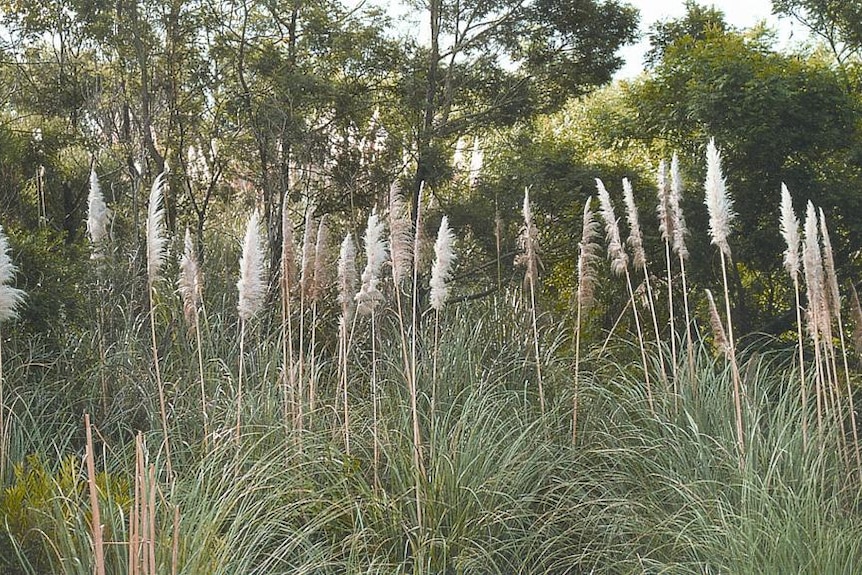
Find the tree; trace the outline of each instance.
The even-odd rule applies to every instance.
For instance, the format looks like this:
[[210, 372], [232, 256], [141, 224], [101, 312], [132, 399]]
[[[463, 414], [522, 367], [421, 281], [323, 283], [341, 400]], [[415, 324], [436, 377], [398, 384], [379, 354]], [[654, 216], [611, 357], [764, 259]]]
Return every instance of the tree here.
[[792, 17], [804, 25], [816, 36], [824, 41], [838, 64], [844, 66], [852, 60], [858, 61], [862, 54], [862, 5], [857, 2], [845, 0], [773, 0], [773, 9], [775, 13]]

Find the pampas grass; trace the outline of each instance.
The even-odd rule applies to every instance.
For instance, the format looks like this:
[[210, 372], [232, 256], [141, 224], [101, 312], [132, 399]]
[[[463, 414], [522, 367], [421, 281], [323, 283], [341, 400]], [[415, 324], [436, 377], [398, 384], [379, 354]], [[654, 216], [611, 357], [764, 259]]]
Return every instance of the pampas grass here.
[[242, 400], [244, 369], [244, 345], [247, 324], [262, 308], [266, 291], [266, 286], [263, 267], [264, 257], [263, 249], [261, 245], [259, 215], [256, 209], [249, 218], [245, 234], [240, 261], [240, 274], [237, 282], [238, 296], [238, 303], [237, 307], [240, 323], [239, 356], [239, 365], [237, 392], [236, 437], [238, 443], [241, 435], [241, 422]]
[[[794, 210], [791, 196], [785, 184], [781, 183], [780, 217], [780, 230], [786, 245], [783, 257], [783, 265], [790, 276], [794, 285], [795, 306], [797, 326], [797, 338], [798, 360], [800, 379], [800, 399], [803, 413], [807, 413], [807, 387], [805, 379], [803, 326], [801, 312], [799, 279], [800, 265], [800, 250], [801, 242], [799, 230], [799, 222]], [[807, 417], [803, 417], [802, 422], [803, 441], [807, 444], [808, 432], [808, 424]]]
[[573, 403], [572, 430], [572, 444], [576, 443], [577, 438], [579, 399], [580, 351], [582, 324], [582, 316], [594, 304], [594, 291], [596, 280], [596, 265], [600, 260], [598, 240], [599, 226], [590, 207], [594, 197], [590, 196], [585, 203], [584, 208], [581, 240], [578, 245], [578, 287], [576, 299], [576, 320]]
[[310, 363], [308, 387], [309, 413], [314, 413], [316, 409], [316, 391], [317, 369], [316, 361], [317, 348], [318, 311], [320, 302], [329, 285], [329, 264], [328, 215], [323, 213], [319, 221], [314, 252], [314, 271], [311, 292], [312, 308], [311, 339], [309, 351], [310, 355]]
[[717, 351], [718, 351], [727, 358], [729, 357], [730, 349], [726, 333], [711, 290], [707, 289], [705, 291], [707, 297], [710, 325], [712, 330], [714, 345]]
[[296, 250], [293, 224], [289, 215], [289, 199], [288, 194], [284, 194], [281, 208], [282, 242], [280, 265], [280, 277], [282, 328], [282, 376], [284, 384], [284, 416], [285, 424], [294, 427], [298, 426], [295, 375], [294, 369], [293, 324], [291, 305], [292, 295], [297, 281], [296, 260]]
[[807, 299], [807, 321], [808, 331], [813, 343], [815, 358], [815, 368], [816, 372], [815, 389], [818, 428], [818, 432], [822, 435], [823, 429], [824, 389], [825, 381], [822, 361], [820, 336], [823, 323], [821, 316], [825, 305], [822, 258], [819, 243], [819, 236], [816, 213], [813, 203], [809, 201], [806, 208], [806, 216], [804, 224], [804, 237], [802, 247], [802, 260], [805, 279]]
[[93, 259], [98, 259], [102, 257], [104, 245], [108, 237], [108, 229], [112, 213], [107, 207], [104, 198], [96, 171], [92, 170], [90, 176], [90, 185], [88, 197], [88, 208], [87, 229], [93, 251], [92, 256]]
[[148, 296], [149, 294], [151, 338], [154, 368], [157, 382], [160, 413], [166, 456], [166, 465], [169, 475], [173, 476], [167, 417], [166, 400], [160, 365], [155, 328], [155, 304], [156, 282], [160, 279], [160, 274], [165, 258], [165, 248], [167, 241], [164, 228], [164, 217], [163, 194], [166, 183], [166, 172], [162, 172], [155, 179], [151, 187], [146, 225]]
[[[11, 259], [9, 241], [0, 225], [0, 324], [17, 317], [19, 308], [23, 302], [25, 293], [21, 290], [10, 285], [17, 270]], [[3, 360], [2, 329], [0, 329], [0, 478], [5, 477], [8, 440], [6, 429], [5, 404], [4, 388], [5, 384], [5, 376], [3, 368]]]
[[669, 200], [673, 233], [673, 251], [677, 254], [680, 268], [684, 309], [687, 351], [690, 372], [694, 372], [694, 345], [691, 333], [692, 327], [688, 293], [686, 267], [686, 261], [689, 256], [685, 241], [688, 232], [684, 215], [681, 204], [683, 185], [679, 164], [678, 154], [674, 152], [671, 163], [671, 178]]
[[183, 253], [179, 266], [180, 272], [178, 280], [178, 289], [182, 299], [184, 316], [190, 330], [195, 335], [200, 383], [204, 438], [208, 438], [208, 419], [206, 405], [206, 392], [202, 344], [199, 322], [199, 308], [202, 295], [202, 275], [198, 262], [193, 241], [188, 227], [185, 232]]
[[741, 379], [736, 359], [729, 291], [726, 267], [731, 255], [728, 239], [731, 222], [735, 216], [733, 209], [733, 202], [727, 191], [721, 165], [721, 157], [713, 139], [710, 139], [707, 148], [707, 172], [704, 185], [705, 191], [705, 201], [709, 214], [709, 233], [712, 244], [719, 247], [723, 281], [727, 322], [727, 346], [734, 384], [733, 396], [736, 413], [737, 439], [741, 468], [744, 462], [745, 448], [742, 403]]
[[338, 288], [338, 300], [341, 306], [341, 316], [339, 322], [339, 386], [342, 392], [343, 414], [343, 431], [346, 455], [350, 455], [349, 409], [348, 404], [348, 359], [350, 334], [355, 312], [354, 295], [357, 289], [356, 254], [356, 247], [351, 233], [347, 233], [341, 243], [337, 268]]
[[595, 178], [600, 206], [600, 213], [605, 223], [606, 236], [611, 270], [615, 275], [625, 275], [632, 311], [634, 318], [642, 360], [645, 382], [650, 409], [654, 411], [654, 405], [643, 333], [641, 325], [635, 296], [628, 268], [628, 256], [621, 241], [618, 221], [608, 192], [601, 179]]
[[519, 244], [521, 251], [516, 262], [525, 265], [526, 269], [524, 282], [529, 288], [535, 357], [536, 361], [536, 371], [541, 411], [544, 416], [546, 409], [540, 358], [539, 337], [537, 322], [536, 295], [536, 284], [538, 280], [539, 254], [538, 231], [533, 221], [532, 208], [529, 197], [529, 188], [525, 188], [522, 213], [523, 211], [524, 224], [519, 239]]
[[[435, 392], [436, 390], [439, 326], [439, 316], [448, 298], [449, 289], [448, 285], [451, 275], [453, 265], [455, 260], [454, 247], [455, 236], [449, 225], [448, 217], [443, 215], [434, 246], [435, 256], [431, 269], [430, 290], [430, 305], [435, 314], [434, 351], [432, 374], [432, 380]], [[431, 394], [436, 397], [436, 392]]]

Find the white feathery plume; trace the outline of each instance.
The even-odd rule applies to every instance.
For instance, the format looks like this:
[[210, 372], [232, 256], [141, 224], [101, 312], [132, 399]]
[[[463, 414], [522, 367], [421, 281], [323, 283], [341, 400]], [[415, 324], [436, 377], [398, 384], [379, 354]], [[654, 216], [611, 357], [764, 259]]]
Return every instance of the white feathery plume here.
[[361, 285], [360, 290], [354, 298], [357, 303], [357, 310], [360, 314], [367, 315], [371, 314], [379, 302], [383, 301], [384, 297], [378, 286], [382, 268], [387, 258], [387, 244], [384, 238], [384, 226], [375, 209], [369, 216], [364, 238], [364, 242], [366, 257], [366, 266], [361, 275]]
[[525, 281], [531, 281], [534, 285], [538, 278], [538, 268], [539, 264], [538, 255], [539, 248], [538, 243], [538, 231], [533, 221], [532, 209], [529, 196], [529, 188], [525, 188], [523, 207], [524, 224], [519, 237], [519, 246], [522, 251], [516, 258], [516, 264], [526, 266]]
[[733, 202], [728, 193], [721, 166], [721, 157], [713, 139], [710, 139], [707, 149], [707, 172], [705, 182], [705, 201], [709, 214], [709, 231], [711, 238], [711, 243], [717, 246], [727, 257], [731, 259], [731, 252], [728, 240], [731, 222], [735, 216], [733, 209]]
[[716, 348], [726, 356], [730, 354], [730, 348], [725, 330], [719, 314], [712, 294], [710, 290], [706, 289], [705, 291], [708, 299], [710, 320], [710, 324], [713, 332], [714, 341]]
[[88, 210], [87, 229], [90, 240], [94, 248], [93, 255], [94, 259], [101, 257], [101, 248], [108, 235], [108, 227], [111, 216], [111, 211], [107, 208], [96, 171], [92, 170], [90, 176], [90, 186], [88, 198]]
[[623, 274], [626, 269], [628, 261], [628, 257], [623, 247], [620, 237], [619, 227], [609, 195], [601, 179], [596, 178], [596, 182], [600, 204], [600, 213], [605, 223], [606, 235], [608, 246], [608, 254], [611, 264], [611, 269], [614, 274], [619, 275]]
[[317, 231], [313, 216], [313, 206], [308, 206], [306, 212], [302, 246], [300, 273], [300, 288], [303, 296], [310, 296], [313, 285], [315, 247]]
[[623, 178], [624, 200], [626, 207], [627, 220], [630, 229], [630, 233], [627, 242], [631, 246], [633, 253], [633, 264], [638, 269], [643, 269], [646, 265], [646, 256], [643, 244], [643, 238], [639, 222], [637, 207], [634, 199], [632, 186], [628, 178]]
[[345, 324], [347, 326], [352, 319], [355, 307], [354, 296], [357, 290], [356, 253], [356, 247], [352, 237], [352, 234], [348, 232], [341, 243], [340, 252], [337, 269], [338, 283], [338, 300], [342, 307], [342, 314]]
[[435, 259], [432, 266], [430, 285], [430, 304], [433, 309], [440, 311], [448, 300], [448, 288], [447, 283], [450, 278], [455, 256], [453, 249], [455, 237], [453, 232], [449, 225], [448, 217], [443, 215], [435, 244]]
[[238, 309], [240, 320], [247, 321], [258, 313], [262, 307], [266, 291], [263, 266], [264, 258], [263, 248], [261, 244], [259, 225], [259, 215], [256, 209], [249, 219], [244, 239], [242, 253], [240, 260], [240, 277], [237, 284], [239, 294]]
[[196, 329], [198, 307], [202, 291], [202, 281], [200, 269], [196, 255], [191, 234], [188, 227], [185, 232], [184, 243], [184, 250], [179, 263], [180, 272], [178, 282], [178, 287], [183, 303], [183, 309], [185, 320], [192, 330]]
[[599, 252], [600, 248], [597, 242], [599, 231], [599, 224], [595, 219], [591, 206], [593, 199], [591, 195], [587, 200], [584, 207], [582, 236], [578, 246], [579, 251], [578, 264], [578, 301], [584, 310], [588, 309], [594, 301], [594, 289], [596, 280], [595, 271], [595, 264], [600, 258]]
[[669, 201], [673, 231], [673, 249], [682, 259], [687, 259], [689, 254], [685, 244], [685, 238], [688, 232], [683, 212], [681, 206], [681, 199], [683, 188], [679, 165], [678, 155], [675, 152], [672, 157], [671, 168], [671, 181]]
[[326, 289], [329, 281], [329, 273], [327, 267], [328, 253], [329, 249], [327, 236], [328, 232], [328, 215], [324, 214], [319, 221], [315, 246], [313, 271], [314, 269], [313, 283], [311, 291], [311, 296], [313, 300], [319, 300], [322, 296]]
[[165, 172], [161, 172], [153, 182], [149, 199], [148, 212], [146, 223], [147, 247], [147, 268], [149, 285], [152, 287], [159, 277], [159, 273], [164, 262], [165, 255], [164, 250], [166, 243], [164, 228], [163, 190], [165, 183]]
[[282, 235], [281, 268], [282, 279], [286, 284], [286, 291], [291, 291], [296, 282], [296, 250], [293, 224], [289, 216], [288, 203], [288, 194], [284, 194], [282, 209]]
[[840, 320], [841, 312], [840, 314], [841, 303], [840, 292], [834, 262], [834, 254], [823, 210], [820, 207], [819, 212], [820, 231], [823, 249], [822, 259], [825, 275], [824, 281], [828, 307], [835, 319]]
[[784, 266], [791, 277], [795, 279], [798, 276], [800, 263], [799, 258], [800, 243], [799, 222], [795, 214], [791, 196], [785, 184], [781, 183], [781, 190], [780, 219], [780, 230], [787, 246], [784, 252], [783, 260]]
[[667, 242], [672, 241], [673, 231], [672, 212], [670, 206], [670, 186], [668, 180], [667, 166], [665, 160], [660, 160], [657, 176], [658, 185], [657, 190], [658, 202], [656, 210], [659, 223], [659, 229], [663, 240]]
[[479, 136], [475, 136], [474, 139], [468, 177], [468, 183], [471, 187], [475, 187], [480, 175], [484, 160], [484, 154], [481, 145], [481, 140]]
[[412, 266], [413, 256], [412, 250], [414, 237], [410, 216], [396, 182], [390, 186], [389, 195], [389, 210], [388, 219], [390, 235], [390, 253], [393, 281], [397, 287], [412, 276]]
[[23, 303], [25, 293], [21, 290], [13, 287], [9, 285], [12, 281], [17, 270], [16, 266], [12, 262], [10, 254], [10, 247], [1, 225], [0, 227], [0, 322], [16, 318], [18, 306]]
[[815, 209], [810, 200], [807, 205], [804, 227], [805, 233], [803, 243], [802, 259], [808, 298], [808, 314], [809, 332], [814, 336], [821, 331], [821, 326], [823, 321], [821, 312], [824, 307], [824, 300], [823, 267], [819, 243], [817, 219]]

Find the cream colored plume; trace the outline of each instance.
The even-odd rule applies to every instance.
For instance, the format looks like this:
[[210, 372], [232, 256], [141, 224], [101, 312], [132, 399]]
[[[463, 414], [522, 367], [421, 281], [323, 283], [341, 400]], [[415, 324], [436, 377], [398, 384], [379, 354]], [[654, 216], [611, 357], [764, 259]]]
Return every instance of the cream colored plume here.
[[341, 244], [337, 269], [338, 283], [338, 300], [342, 308], [342, 315], [347, 326], [352, 319], [355, 308], [354, 294], [357, 290], [356, 251], [356, 247], [351, 233], [347, 233], [344, 238]]
[[455, 259], [454, 248], [455, 235], [449, 225], [448, 216], [443, 216], [438, 232], [435, 244], [435, 259], [432, 266], [430, 285], [430, 304], [433, 309], [440, 311], [448, 299], [448, 282], [450, 278], [453, 264]]
[[384, 226], [375, 209], [369, 216], [364, 238], [364, 243], [366, 258], [366, 265], [361, 275], [361, 285], [360, 290], [354, 298], [357, 304], [357, 310], [360, 314], [367, 315], [371, 314], [379, 303], [385, 299], [379, 288], [380, 277], [383, 266], [387, 259], [387, 245], [384, 237]]
[[720, 153], [715, 144], [714, 139], [710, 139], [707, 149], [707, 172], [705, 182], [705, 201], [709, 214], [709, 232], [711, 239], [711, 243], [715, 245], [730, 259], [731, 252], [728, 240], [730, 232], [730, 225], [735, 216], [733, 209], [733, 202], [727, 191], [725, 179], [722, 173]]
[[239, 316], [242, 321], [247, 321], [256, 315], [262, 307], [266, 291], [266, 285], [264, 279], [264, 256], [260, 233], [259, 215], [256, 209], [249, 218], [243, 244], [242, 255], [240, 259], [240, 277], [237, 284], [239, 294], [238, 307]]
[[111, 211], [107, 208], [96, 171], [92, 170], [90, 176], [90, 186], [88, 198], [88, 210], [87, 229], [90, 240], [93, 247], [93, 257], [97, 258], [102, 256], [101, 249], [108, 236], [108, 228], [110, 223]]
[[673, 233], [672, 212], [670, 206], [670, 187], [668, 177], [667, 166], [665, 160], [660, 160], [657, 176], [657, 190], [658, 202], [656, 210], [659, 223], [659, 230], [664, 241], [668, 242], [672, 241]]
[[183, 303], [183, 310], [185, 319], [190, 328], [195, 329], [197, 322], [197, 311], [202, 292], [202, 278], [191, 234], [188, 227], [185, 232], [184, 243], [184, 250], [179, 263], [180, 272], [178, 282], [178, 287]]
[[823, 326], [825, 318], [823, 312], [826, 308], [826, 302], [824, 288], [822, 256], [820, 251], [817, 218], [815, 208], [810, 200], [807, 205], [804, 227], [805, 234], [803, 240], [802, 257], [808, 301], [809, 332], [813, 335], [817, 332], [824, 332]]
[[0, 322], [16, 318], [17, 316], [17, 309], [23, 302], [25, 294], [22, 290], [15, 288], [10, 285], [14, 278], [17, 269], [12, 262], [10, 254], [10, 245], [1, 225], [0, 227]]
[[674, 153], [672, 158], [671, 167], [671, 183], [669, 200], [669, 204], [673, 229], [673, 249], [682, 259], [687, 259], [689, 254], [685, 242], [685, 238], [688, 234], [685, 220], [681, 205], [681, 199], [683, 188], [682, 180], [679, 167], [678, 153]]
[[412, 277], [413, 247], [414, 236], [410, 216], [397, 183], [393, 183], [390, 187], [389, 196], [389, 210], [388, 219], [390, 235], [390, 254], [393, 280], [397, 287], [407, 280]]
[[316, 224], [313, 218], [313, 206], [307, 206], [306, 211], [303, 238], [301, 249], [300, 282], [300, 288], [304, 297], [310, 297], [313, 288], [314, 266], [314, 260], [317, 230]]
[[713, 333], [715, 348], [726, 356], [730, 354], [730, 349], [726, 333], [721, 319], [719, 314], [711, 291], [707, 289], [705, 291], [708, 299], [710, 323]]
[[623, 274], [627, 268], [628, 258], [621, 241], [618, 222], [616, 218], [613, 206], [611, 202], [609, 194], [601, 179], [596, 178], [596, 183], [598, 191], [598, 196], [600, 204], [600, 214], [605, 222], [606, 236], [608, 247], [608, 256], [611, 263], [611, 269], [614, 274], [619, 275]]
[[525, 188], [523, 207], [524, 224], [519, 237], [519, 245], [521, 252], [516, 258], [516, 264], [521, 265], [525, 265], [526, 269], [525, 277], [525, 281], [529, 281], [533, 284], [537, 283], [538, 278], [539, 256], [538, 230], [533, 220], [533, 215], [529, 195], [529, 188]]
[[582, 233], [581, 240], [578, 245], [579, 254], [578, 261], [578, 300], [583, 310], [588, 309], [594, 301], [594, 291], [596, 279], [596, 272], [595, 267], [600, 258], [600, 247], [597, 241], [600, 229], [599, 224], [595, 219], [591, 206], [593, 198], [589, 197], [586, 202], [584, 208]]
[[794, 210], [791, 196], [785, 184], [781, 183], [781, 190], [780, 217], [780, 230], [786, 244], [783, 259], [784, 267], [790, 275], [794, 279], [798, 276], [800, 263], [799, 258], [800, 243], [799, 222]]
[[292, 290], [296, 282], [296, 250], [293, 224], [289, 216], [288, 201], [288, 194], [284, 194], [282, 205], [282, 236], [281, 267], [282, 281], [286, 283], [285, 288], [288, 293]]
[[163, 194], [165, 183], [166, 173], [162, 172], [157, 176], [152, 185], [149, 199], [148, 212], [146, 223], [147, 251], [147, 262], [148, 282], [151, 287], [159, 278], [159, 274], [163, 265], [165, 256], [164, 251], [166, 243], [164, 224]]
[[330, 280], [329, 271], [327, 265], [329, 258], [328, 231], [328, 214], [323, 214], [320, 219], [318, 227], [314, 253], [314, 263], [313, 268], [314, 272], [311, 293], [312, 300], [319, 300], [325, 292]]
[[633, 254], [633, 264], [638, 269], [642, 269], [646, 264], [646, 257], [643, 245], [643, 238], [641, 229], [639, 223], [639, 218], [636, 204], [634, 199], [632, 186], [628, 178], [623, 178], [624, 200], [626, 207], [627, 221], [629, 225], [630, 232], [627, 243], [631, 246]]
[[834, 255], [830, 237], [828, 230], [824, 213], [821, 207], [819, 210], [819, 217], [821, 237], [823, 249], [822, 259], [825, 275], [824, 281], [828, 307], [835, 319], [840, 321], [841, 313], [840, 314], [841, 303], [840, 292], [834, 262]]

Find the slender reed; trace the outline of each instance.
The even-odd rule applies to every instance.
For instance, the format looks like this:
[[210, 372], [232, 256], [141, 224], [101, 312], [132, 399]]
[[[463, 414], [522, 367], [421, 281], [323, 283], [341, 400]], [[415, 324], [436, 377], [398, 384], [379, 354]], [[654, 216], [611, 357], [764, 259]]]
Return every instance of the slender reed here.
[[[104, 286], [100, 262], [104, 256], [103, 250], [106, 243], [111, 215], [111, 211], [107, 208], [96, 171], [92, 169], [90, 176], [90, 185], [88, 197], [88, 208], [87, 229], [92, 249], [91, 258], [96, 264], [96, 290], [99, 295], [100, 300], [104, 300]], [[98, 343], [100, 362], [99, 372], [100, 376], [101, 399], [103, 412], [107, 412], [108, 392], [105, 366], [107, 362], [106, 357], [104, 334], [105, 319], [104, 314], [104, 306], [99, 305], [97, 319]]]
[[94, 558], [95, 562], [94, 569], [96, 575], [105, 575], [105, 568], [104, 547], [100, 507], [98, 493], [98, 488], [96, 483], [95, 460], [93, 449], [92, 433], [89, 414], [85, 413], [86, 456], [87, 474], [87, 480], [91, 510], [91, 523], [92, 539], [94, 550]]
[[606, 234], [608, 245], [608, 255], [611, 266], [611, 271], [616, 275], [625, 275], [631, 305], [636, 327], [641, 355], [648, 401], [651, 412], [655, 412], [643, 332], [637, 308], [635, 296], [628, 268], [628, 256], [621, 241], [618, 223], [609, 194], [602, 181], [596, 177], [596, 182], [600, 204], [600, 213], [605, 223]]
[[320, 302], [329, 284], [329, 268], [328, 263], [329, 257], [328, 234], [328, 214], [323, 214], [319, 221], [314, 251], [313, 277], [311, 291], [312, 310], [311, 337], [309, 353], [310, 357], [310, 364], [308, 384], [309, 408], [309, 413], [313, 414], [316, 408], [316, 391], [317, 369], [316, 359], [317, 355], [316, 344], [316, 338], [318, 325], [318, 310]]
[[667, 166], [664, 160], [660, 160], [657, 176], [657, 188], [658, 202], [656, 210], [659, 223], [659, 229], [665, 248], [669, 326], [670, 326], [671, 361], [672, 375], [675, 387], [677, 380], [677, 349], [673, 295], [673, 270], [671, 256], [671, 247], [674, 233], [672, 209], [670, 203], [670, 186], [668, 180]]
[[341, 244], [337, 269], [338, 281], [338, 299], [342, 311], [339, 323], [339, 375], [343, 409], [343, 431], [346, 453], [349, 457], [351, 452], [350, 443], [348, 393], [348, 378], [349, 332], [355, 313], [354, 295], [358, 289], [356, 267], [356, 248], [352, 234], [347, 233]]
[[241, 420], [244, 366], [244, 346], [247, 324], [262, 308], [266, 290], [266, 286], [263, 275], [263, 267], [264, 255], [260, 237], [259, 222], [259, 215], [256, 209], [249, 218], [243, 244], [242, 253], [240, 260], [240, 276], [237, 283], [238, 295], [238, 303], [237, 307], [240, 323], [239, 358], [238, 384], [237, 390], [236, 439], [238, 444], [241, 436]]
[[[16, 318], [18, 314], [18, 309], [23, 302], [25, 294], [22, 290], [15, 288], [10, 285], [17, 270], [11, 259], [9, 241], [0, 225], [0, 325], [6, 321]], [[2, 337], [2, 330], [0, 330], [0, 480], [5, 476], [8, 442], [7, 424], [4, 391], [5, 380], [3, 368]]]
[[541, 412], [544, 417], [546, 409], [542, 374], [539, 335], [537, 323], [536, 286], [538, 280], [539, 256], [538, 230], [533, 220], [532, 209], [529, 197], [529, 188], [525, 188], [523, 207], [524, 224], [519, 239], [519, 244], [521, 251], [516, 262], [525, 265], [526, 269], [524, 280], [529, 290], [531, 315], [537, 378]]
[[430, 288], [430, 306], [435, 312], [434, 350], [432, 374], [432, 405], [436, 394], [437, 372], [437, 365], [439, 346], [439, 316], [449, 297], [449, 288], [448, 283], [451, 277], [452, 269], [455, 260], [454, 247], [455, 236], [449, 224], [448, 217], [443, 215], [434, 246], [435, 256], [431, 271]]
[[300, 281], [299, 280], [300, 302], [299, 351], [297, 397], [297, 430], [301, 433], [304, 427], [305, 393], [305, 340], [306, 310], [313, 284], [314, 259], [316, 234], [316, 225], [313, 217], [314, 207], [309, 204], [306, 209], [304, 229], [301, 250]]
[[[856, 419], [852, 385], [850, 379], [850, 374], [847, 357], [847, 352], [842, 317], [840, 292], [834, 262], [834, 255], [825, 217], [821, 208], [819, 214], [823, 251], [823, 258], [829, 305], [838, 328], [842, 356], [851, 426], [854, 445], [854, 452], [857, 465], [857, 473], [860, 480], [862, 480], [862, 457], [860, 450]], [[836, 375], [836, 387], [837, 385], [837, 373]]]
[[586, 313], [594, 302], [594, 291], [596, 280], [596, 266], [600, 258], [597, 239], [599, 234], [599, 225], [595, 218], [591, 208], [593, 197], [591, 196], [585, 201], [581, 241], [578, 245], [578, 291], [577, 289], [574, 377], [572, 438], [573, 445], [577, 440], [577, 433], [579, 402], [580, 349], [582, 325], [582, 315]]
[[[673, 232], [673, 250], [677, 255], [680, 266], [685, 323], [687, 351], [689, 366], [689, 373], [693, 374], [695, 370], [694, 355], [694, 346], [692, 336], [692, 325], [688, 293], [686, 269], [686, 262], [689, 256], [685, 241], [688, 232], [684, 215], [681, 205], [683, 186], [678, 156], [675, 152], [672, 157], [671, 168], [671, 183], [669, 201]], [[697, 389], [693, 387], [693, 393]]]
[[800, 397], [803, 417], [802, 424], [803, 443], [807, 445], [808, 436], [807, 397], [807, 389], [805, 376], [804, 355], [803, 350], [804, 346], [801, 310], [799, 278], [800, 266], [800, 241], [799, 222], [794, 210], [791, 196], [785, 184], [781, 183], [780, 230], [787, 246], [784, 252], [783, 265], [793, 281], [794, 288], [797, 329], [797, 345], [800, 382]]
[[387, 245], [383, 235], [383, 224], [374, 209], [369, 216], [364, 237], [364, 244], [366, 256], [366, 266], [361, 275], [361, 283], [360, 290], [354, 297], [357, 304], [357, 312], [363, 315], [370, 315], [371, 325], [372, 358], [371, 375], [371, 391], [373, 408], [372, 421], [373, 449], [373, 469], [375, 489], [379, 488], [379, 465], [380, 461], [379, 424], [379, 394], [377, 378], [376, 328], [375, 315], [377, 305], [383, 301], [384, 297], [379, 288], [380, 276], [383, 265], [387, 258]]
[[737, 440], [740, 459], [740, 468], [744, 467], [745, 447], [742, 401], [741, 379], [736, 358], [728, 282], [727, 277], [727, 262], [731, 260], [731, 254], [728, 238], [730, 231], [730, 225], [735, 216], [733, 209], [733, 201], [727, 192], [725, 180], [722, 173], [720, 153], [715, 145], [714, 139], [710, 139], [707, 149], [707, 172], [705, 182], [705, 201], [709, 214], [709, 232], [712, 244], [718, 246], [721, 260], [727, 322], [727, 334], [728, 356], [730, 361], [734, 387], [733, 395], [736, 416]]
[[643, 245], [643, 237], [639, 222], [639, 217], [631, 184], [628, 178], [623, 178], [624, 201], [626, 208], [626, 216], [629, 227], [629, 236], [627, 241], [632, 250], [634, 268], [642, 270], [647, 292], [648, 306], [652, 319], [657, 346], [656, 348], [665, 384], [667, 384], [667, 376], [664, 365], [663, 355], [661, 351], [661, 339], [650, 278], [645, 251]]
[[294, 366], [293, 325], [291, 305], [292, 295], [296, 282], [296, 253], [293, 224], [289, 216], [288, 201], [288, 195], [284, 194], [281, 210], [282, 236], [282, 245], [280, 267], [281, 310], [282, 316], [282, 374], [284, 385], [284, 418], [286, 426], [295, 427], [297, 418], [296, 408], [296, 386]]
[[823, 431], [824, 389], [825, 381], [820, 337], [822, 322], [822, 305], [825, 300], [823, 281], [823, 272], [819, 242], [819, 237], [816, 214], [813, 204], [809, 201], [806, 208], [806, 216], [804, 224], [804, 237], [802, 247], [802, 260], [805, 279], [807, 299], [807, 323], [809, 335], [812, 339], [815, 357], [815, 390], [818, 430], [821, 437]]
[[199, 307], [203, 290], [202, 275], [189, 229], [187, 227], [184, 239], [184, 250], [179, 265], [178, 290], [182, 299], [184, 316], [190, 332], [194, 334], [196, 343], [200, 384], [202, 417], [203, 421], [204, 440], [205, 446], [208, 436], [208, 416], [206, 406], [207, 402], [202, 344], [199, 321]]
[[166, 465], [169, 476], [173, 477], [164, 386], [161, 375], [155, 328], [155, 306], [156, 284], [160, 277], [160, 273], [165, 257], [165, 247], [163, 194], [166, 183], [166, 172], [162, 172], [156, 178], [152, 184], [148, 207], [148, 214], [146, 222], [148, 291], [150, 308], [150, 314], [151, 338], [154, 368], [157, 382], [160, 413], [166, 456]]

